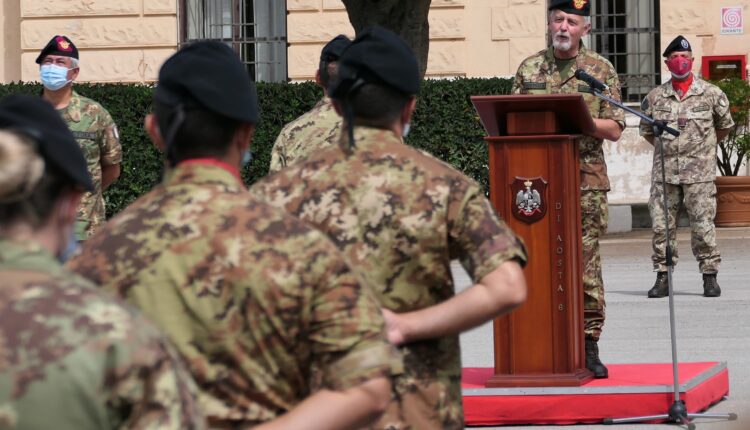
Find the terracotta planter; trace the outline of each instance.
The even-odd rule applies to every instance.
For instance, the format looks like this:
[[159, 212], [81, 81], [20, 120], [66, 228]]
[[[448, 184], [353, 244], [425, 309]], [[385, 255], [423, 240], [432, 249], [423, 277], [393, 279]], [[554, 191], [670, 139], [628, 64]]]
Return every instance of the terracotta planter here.
[[750, 226], [750, 176], [717, 176], [715, 180], [717, 191], [717, 213], [714, 224], [718, 227], [737, 227]]

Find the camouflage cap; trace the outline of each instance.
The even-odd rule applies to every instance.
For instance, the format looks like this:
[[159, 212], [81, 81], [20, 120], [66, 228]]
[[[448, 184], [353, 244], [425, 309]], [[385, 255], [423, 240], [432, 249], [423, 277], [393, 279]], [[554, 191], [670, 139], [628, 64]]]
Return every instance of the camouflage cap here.
[[159, 72], [158, 81], [154, 94], [156, 100], [168, 106], [200, 107], [237, 121], [255, 123], [259, 122], [259, 115], [257, 95], [254, 83], [250, 79], [248, 72], [236, 53], [224, 43], [213, 41], [199, 41], [186, 46], [171, 56], [162, 66]]
[[680, 35], [679, 35], [669, 44], [663, 53], [663, 57], [668, 57], [671, 53], [679, 51], [688, 51], [692, 52], [691, 46], [687, 39]]
[[590, 16], [590, 0], [551, 0], [550, 2], [549, 9], [550, 11], [559, 9], [564, 12], [584, 16]]
[[61, 117], [50, 104], [39, 97], [17, 94], [8, 96], [0, 100], [0, 129], [12, 129], [28, 136], [38, 143], [40, 153], [45, 160], [56, 167], [75, 183], [91, 193], [95, 190], [82, 152], [69, 129]]
[[41, 51], [35, 61], [37, 64], [41, 64], [45, 57], [49, 55], [53, 55], [66, 56], [78, 59], [79, 57], [78, 49], [68, 37], [63, 35], [55, 35], [46, 45]]
[[416, 58], [409, 46], [397, 34], [378, 26], [374, 26], [362, 32], [343, 53], [339, 62], [339, 79], [330, 86], [329, 93], [334, 98], [344, 98], [359, 83], [378, 83], [409, 95], [418, 94], [420, 86], [420, 73]]

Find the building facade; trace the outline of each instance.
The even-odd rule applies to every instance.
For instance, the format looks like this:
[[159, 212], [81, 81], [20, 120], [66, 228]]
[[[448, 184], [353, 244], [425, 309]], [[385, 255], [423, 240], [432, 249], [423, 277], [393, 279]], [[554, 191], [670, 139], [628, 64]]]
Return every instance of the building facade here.
[[[33, 62], [38, 52], [54, 34], [66, 34], [79, 47], [81, 60], [80, 81], [148, 83], [155, 81], [160, 64], [184, 41], [208, 38], [224, 40], [235, 48], [256, 80], [266, 81], [305, 80], [313, 78], [323, 44], [338, 34], [354, 35], [342, 0], [4, 0], [0, 4], [0, 50], [3, 54], [0, 82], [38, 81], [38, 66]], [[746, 59], [750, 48], [750, 37], [744, 21], [750, 11], [750, 0], [591, 0], [593, 32], [584, 42], [610, 59], [622, 77], [624, 99], [635, 107], [649, 90], [669, 77], [661, 56], [664, 47], [679, 33], [691, 40], [696, 59], [695, 72], [701, 73], [701, 58], [713, 56], [735, 56]], [[427, 72], [427, 78], [512, 76], [521, 60], [546, 46], [546, 0], [432, 0], [430, 14], [430, 51]], [[613, 204], [645, 203], [648, 197], [652, 149], [637, 134], [637, 117], [628, 117], [628, 128], [619, 142], [607, 144], [607, 156], [613, 188], [609, 198]], [[741, 67], [731, 61], [719, 64], [714, 70], [742, 73]]]

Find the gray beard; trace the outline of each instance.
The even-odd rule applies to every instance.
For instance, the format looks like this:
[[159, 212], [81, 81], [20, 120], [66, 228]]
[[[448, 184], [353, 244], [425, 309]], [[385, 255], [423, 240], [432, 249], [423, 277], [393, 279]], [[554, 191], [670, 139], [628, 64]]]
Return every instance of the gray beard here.
[[561, 41], [557, 40], [557, 37], [553, 37], [553, 48], [554, 48], [561, 51], [566, 51], [570, 50], [572, 44], [569, 38], [566, 42]]

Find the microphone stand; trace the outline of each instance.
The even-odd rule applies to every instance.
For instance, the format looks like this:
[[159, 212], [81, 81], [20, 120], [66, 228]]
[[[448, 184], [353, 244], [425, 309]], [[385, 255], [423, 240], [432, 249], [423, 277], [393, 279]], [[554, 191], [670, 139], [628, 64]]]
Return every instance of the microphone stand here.
[[639, 117], [653, 127], [654, 135], [658, 141], [658, 146], [660, 150], [661, 170], [661, 175], [663, 191], [663, 208], [665, 216], [666, 256], [668, 287], [671, 345], [673, 377], [674, 401], [666, 414], [624, 418], [606, 418], [602, 424], [620, 424], [664, 420], [681, 425], [686, 425], [689, 430], [695, 430], [695, 424], [691, 423], [691, 419], [700, 417], [704, 418], [725, 419], [729, 421], [737, 420], [737, 415], [733, 413], [724, 414], [688, 413], [685, 403], [680, 397], [680, 392], [677, 353], [673, 284], [672, 278], [674, 266], [672, 247], [670, 241], [669, 217], [665, 165], [665, 151], [662, 134], [666, 132], [676, 137], [680, 135], [679, 131], [667, 126], [665, 122], [656, 120], [644, 114], [624, 105], [620, 102], [602, 94], [600, 90], [591, 87], [587, 92], [618, 107]]

